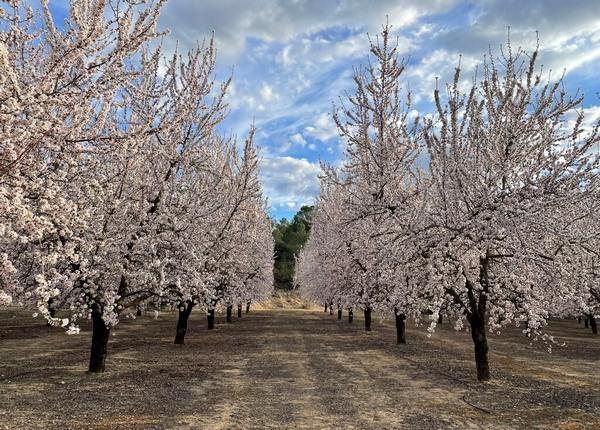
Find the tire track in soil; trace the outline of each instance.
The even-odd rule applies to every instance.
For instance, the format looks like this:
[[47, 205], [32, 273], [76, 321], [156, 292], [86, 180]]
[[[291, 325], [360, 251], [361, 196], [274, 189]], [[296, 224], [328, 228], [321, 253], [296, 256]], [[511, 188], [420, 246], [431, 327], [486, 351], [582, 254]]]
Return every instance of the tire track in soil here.
[[[329, 414], [320, 408], [318, 369], [310, 369], [310, 356], [316, 352], [310, 340], [312, 330], [305, 328], [305, 315], [286, 313], [282, 315], [278, 312], [267, 315], [241, 321], [251, 338], [247, 339], [255, 348], [250, 352], [242, 352], [243, 359], [225, 359], [220, 370], [211, 377], [203, 381], [195, 381], [189, 389], [200, 412], [191, 416], [181, 417], [179, 429], [200, 427], [220, 429], [245, 428], [315, 428], [336, 426]], [[223, 354], [232, 353], [228, 348], [224, 348]], [[207, 400], [212, 406], [207, 408]]]

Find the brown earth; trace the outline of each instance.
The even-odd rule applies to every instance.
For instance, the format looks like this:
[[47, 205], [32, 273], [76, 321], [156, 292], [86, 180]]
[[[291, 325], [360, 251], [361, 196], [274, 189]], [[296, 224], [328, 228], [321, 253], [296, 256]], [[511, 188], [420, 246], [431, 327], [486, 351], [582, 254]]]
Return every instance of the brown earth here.
[[12, 309], [0, 311], [0, 429], [227, 429], [231, 428], [456, 429], [600, 429], [600, 340], [574, 321], [553, 321], [548, 330], [568, 346], [554, 348], [550, 355], [540, 343], [531, 344], [517, 329], [490, 338], [492, 383], [477, 384], [469, 334], [455, 332], [446, 324], [429, 339], [424, 329], [409, 328], [407, 345], [396, 345], [394, 329], [388, 322], [374, 321], [374, 332], [364, 332], [359, 314], [352, 325], [314, 309], [289, 309], [276, 305], [269, 309], [255, 310], [227, 325], [221, 315], [215, 330], [206, 330], [205, 316], [193, 311], [185, 345], [173, 345], [176, 315], [162, 313], [156, 322], [150, 315], [120, 323], [111, 339], [106, 374], [96, 375], [85, 374], [90, 338], [89, 326], [77, 336], [68, 336], [59, 328], [46, 328], [41, 319], [32, 319], [29, 313]]

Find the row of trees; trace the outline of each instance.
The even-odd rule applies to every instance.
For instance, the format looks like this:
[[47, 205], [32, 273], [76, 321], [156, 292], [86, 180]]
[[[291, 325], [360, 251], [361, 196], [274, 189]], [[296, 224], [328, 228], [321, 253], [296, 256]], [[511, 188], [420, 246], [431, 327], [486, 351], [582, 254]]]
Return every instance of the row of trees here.
[[387, 25], [378, 40], [371, 42], [372, 64], [354, 74], [356, 91], [335, 110], [334, 119], [347, 147], [345, 161], [340, 169], [324, 166], [320, 197], [315, 210], [310, 239], [298, 259], [296, 281], [304, 295], [315, 300], [340, 307], [364, 309], [367, 331], [372, 310], [395, 313], [399, 342], [405, 341], [404, 320], [427, 321], [432, 332], [441, 313], [453, 319], [457, 330], [468, 324], [474, 345], [478, 380], [489, 380], [487, 334], [510, 324], [520, 325], [528, 336], [553, 341], [542, 330], [550, 316], [587, 315], [592, 321], [600, 313], [599, 250], [598, 148], [600, 124], [585, 127], [581, 98], [567, 95], [561, 78], [555, 81], [537, 65], [538, 51], [513, 50], [509, 42], [498, 57], [489, 55], [471, 81], [463, 81], [459, 65], [450, 84], [433, 92], [434, 112], [414, 116], [410, 92], [402, 87], [405, 64], [399, 59]]
[[79, 332], [77, 321], [92, 318], [93, 334], [89, 371], [104, 372], [108, 335], [126, 309], [147, 304], [172, 307], [180, 310], [175, 343], [183, 343], [189, 315], [195, 305], [204, 308], [214, 320], [214, 308], [259, 300], [270, 296], [272, 288], [273, 248], [272, 232], [258, 178], [258, 161], [251, 131], [243, 143], [217, 133], [215, 129], [228, 113], [225, 97], [230, 81], [215, 81], [216, 52], [211, 39], [186, 52], [166, 56], [157, 40], [156, 21], [164, 1], [140, 2], [121, 0], [71, 0], [68, 18], [56, 27], [47, 0], [35, 11], [14, 0], [0, 11], [0, 304], [35, 306], [51, 325], [67, 327], [69, 333]]

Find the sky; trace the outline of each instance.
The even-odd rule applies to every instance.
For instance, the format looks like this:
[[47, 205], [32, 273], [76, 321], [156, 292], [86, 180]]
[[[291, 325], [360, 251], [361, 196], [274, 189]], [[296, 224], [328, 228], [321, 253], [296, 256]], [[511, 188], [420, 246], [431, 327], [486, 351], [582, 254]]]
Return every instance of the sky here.
[[[273, 218], [290, 217], [303, 205], [311, 204], [319, 191], [318, 175], [321, 161], [336, 164], [343, 158], [344, 145], [331, 118], [332, 106], [353, 89], [352, 75], [354, 68], [367, 64], [369, 51], [369, 36], [374, 37], [387, 20], [398, 38], [400, 53], [407, 61], [407, 69], [403, 78], [412, 92], [415, 112], [430, 113], [436, 76], [442, 83], [450, 81], [460, 56], [463, 71], [469, 74], [490, 50], [497, 54], [502, 44], [506, 42], [509, 28], [513, 47], [534, 48], [539, 33], [540, 63], [556, 77], [566, 71], [566, 87], [571, 92], [581, 91], [585, 96], [584, 107], [589, 111], [588, 120], [600, 117], [600, 0], [483, 0], [479, 1], [433, 0], [170, 0], [164, 8], [159, 19], [159, 28], [171, 30], [165, 43], [168, 49], [177, 40], [180, 48], [191, 47], [214, 32], [218, 54], [218, 78], [224, 79], [233, 71], [233, 85], [228, 96], [230, 115], [220, 126], [222, 132], [235, 134], [242, 140], [253, 122], [257, 128], [256, 143], [260, 147], [262, 183]], [[68, 0], [49, 0], [56, 7]]]

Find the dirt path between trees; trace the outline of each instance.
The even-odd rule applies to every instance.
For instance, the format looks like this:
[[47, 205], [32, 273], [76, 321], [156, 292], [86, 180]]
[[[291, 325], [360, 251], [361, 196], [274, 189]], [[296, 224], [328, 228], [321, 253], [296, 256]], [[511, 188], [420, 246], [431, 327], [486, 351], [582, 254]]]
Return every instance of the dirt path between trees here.
[[204, 315], [193, 312], [184, 346], [173, 345], [176, 315], [163, 313], [156, 322], [149, 315], [120, 324], [110, 342], [106, 373], [98, 376], [85, 374], [90, 331], [68, 337], [59, 329], [49, 329], [25, 312], [0, 311], [0, 429], [227, 429], [234, 428], [359, 429], [528, 429], [533, 428], [600, 429], [600, 342], [574, 321], [553, 321], [550, 331], [569, 344], [548, 354], [540, 344], [532, 344], [516, 330], [490, 338], [493, 383], [480, 384], [475, 381], [470, 337], [445, 326], [429, 339], [424, 329], [408, 329], [408, 345], [396, 345], [392, 325], [375, 321], [373, 333], [363, 332], [359, 314], [352, 325], [320, 311], [278, 309], [254, 311], [227, 325], [220, 316], [216, 330], [206, 331]]

